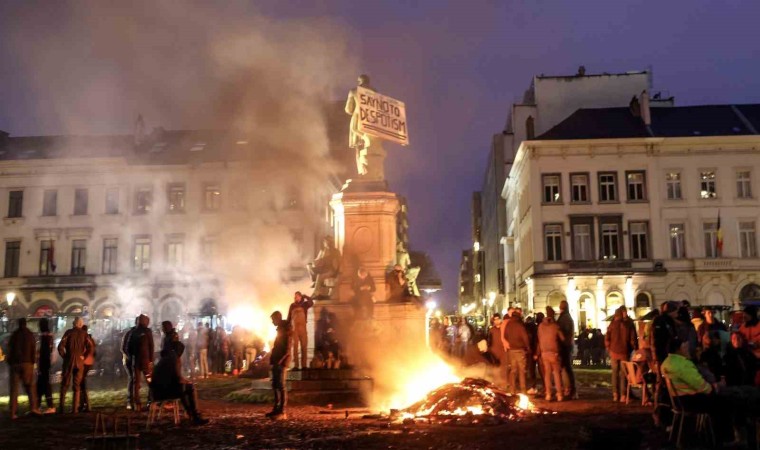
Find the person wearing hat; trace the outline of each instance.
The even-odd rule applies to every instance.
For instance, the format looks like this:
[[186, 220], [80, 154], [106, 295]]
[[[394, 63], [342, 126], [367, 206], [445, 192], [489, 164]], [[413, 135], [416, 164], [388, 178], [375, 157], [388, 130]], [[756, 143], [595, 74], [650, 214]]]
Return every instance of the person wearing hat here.
[[[307, 369], [307, 354], [308, 342], [307, 323], [308, 311], [314, 304], [313, 300], [309, 297], [304, 295], [298, 290], [294, 295], [294, 301], [290, 306], [286, 320], [292, 327], [293, 332], [292, 353], [294, 364], [294, 370]], [[300, 360], [299, 357], [299, 345], [300, 347]]]

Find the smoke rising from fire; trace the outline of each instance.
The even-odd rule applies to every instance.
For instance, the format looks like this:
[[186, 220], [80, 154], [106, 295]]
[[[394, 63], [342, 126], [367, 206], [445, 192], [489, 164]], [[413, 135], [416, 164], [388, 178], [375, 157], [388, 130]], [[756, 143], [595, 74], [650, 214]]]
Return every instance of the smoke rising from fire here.
[[[343, 97], [359, 70], [349, 47], [354, 35], [346, 26], [327, 19], [273, 20], [257, 13], [247, 2], [194, 2], [154, 1], [106, 2], [91, 0], [64, 2], [23, 2], [23, 7], [5, 6], [9, 13], [0, 23], [8, 30], [6, 43], [18, 56], [16, 70], [25, 71], [35, 109], [32, 127], [23, 134], [101, 134], [132, 133], [137, 114], [144, 115], [148, 135], [153, 125], [171, 129], [228, 129], [251, 141], [252, 153], [264, 148], [278, 156], [252, 168], [250, 184], [225, 193], [224, 203], [233, 201], [254, 211], [286, 202], [285, 194], [295, 189], [304, 199], [331, 193], [330, 179], [337, 171], [330, 155], [325, 105]], [[295, 288], [307, 288], [304, 284], [292, 286], [281, 283], [282, 271], [293, 266], [302, 266], [304, 256], [311, 258], [311, 242], [299, 243], [292, 237], [292, 225], [271, 220], [267, 214], [239, 215], [226, 206], [217, 221], [223, 224], [214, 271], [224, 275], [224, 298], [229, 306], [256, 301], [261, 308], [287, 307]], [[171, 232], [158, 208], [150, 226], [155, 236]], [[297, 221], [304, 227], [318, 227], [324, 217], [305, 210]], [[185, 254], [185, 267], [201, 268], [205, 263], [198, 254]], [[172, 174], [156, 176], [156, 199]], [[207, 230], [200, 225], [184, 242], [219, 230]], [[118, 289], [124, 297], [140, 298], [132, 285]], [[185, 304], [188, 310], [197, 310], [199, 305]], [[193, 292], [187, 292], [186, 300], [193, 299]], [[139, 231], [124, 230], [125, 236]], [[189, 277], [185, 270], [176, 276]]]

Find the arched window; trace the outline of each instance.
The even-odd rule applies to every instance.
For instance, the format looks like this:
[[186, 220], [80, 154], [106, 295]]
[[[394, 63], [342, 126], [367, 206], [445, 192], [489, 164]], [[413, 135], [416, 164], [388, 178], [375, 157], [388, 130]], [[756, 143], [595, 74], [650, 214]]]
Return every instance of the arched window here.
[[559, 305], [561, 301], [566, 300], [565, 296], [562, 292], [558, 291], [553, 291], [548, 294], [547, 299], [547, 305], [552, 307], [558, 314], [559, 311]]
[[536, 138], [535, 137], [535, 131], [534, 118], [530, 115], [526, 120], [526, 125], [525, 123], [526, 131], [526, 137], [528, 140]]
[[635, 307], [638, 308], [651, 308], [651, 298], [649, 294], [645, 292], [640, 292], [636, 295], [635, 302]]
[[756, 301], [760, 300], [760, 286], [754, 283], [750, 283], [742, 288], [739, 295], [739, 298], [742, 302], [747, 301], [755, 300]]
[[606, 301], [606, 306], [608, 315], [613, 314], [616, 309], [624, 304], [623, 296], [619, 291], [614, 291], [607, 294]]

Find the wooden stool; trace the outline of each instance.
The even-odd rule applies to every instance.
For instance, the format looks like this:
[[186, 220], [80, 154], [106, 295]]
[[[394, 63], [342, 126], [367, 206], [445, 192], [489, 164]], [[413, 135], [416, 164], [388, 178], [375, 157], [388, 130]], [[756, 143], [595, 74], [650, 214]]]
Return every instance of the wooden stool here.
[[180, 424], [180, 399], [167, 399], [169, 400], [155, 401], [151, 402], [148, 413], [148, 419], [146, 425], [146, 430], [149, 430], [152, 422], [160, 420], [164, 405], [167, 404], [171, 404], [173, 408], [173, 418], [175, 426]]
[[[136, 447], [140, 434], [132, 433], [132, 427], [131, 414], [124, 415], [120, 410], [113, 409], [111, 410], [104, 410], [96, 411], [93, 435], [86, 438], [90, 442], [99, 442], [103, 445], [107, 442], [125, 442], [126, 448], [130, 447], [133, 439]], [[119, 424], [120, 420], [124, 420], [126, 423], [125, 433], [119, 434]], [[113, 424], [112, 433], [109, 429], [109, 424]]]

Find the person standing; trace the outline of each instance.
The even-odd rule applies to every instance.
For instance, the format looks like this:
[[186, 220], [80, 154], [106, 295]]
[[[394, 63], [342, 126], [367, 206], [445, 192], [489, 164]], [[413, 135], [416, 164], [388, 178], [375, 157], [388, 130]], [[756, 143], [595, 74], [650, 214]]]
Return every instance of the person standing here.
[[752, 352], [754, 354], [755, 358], [760, 360], [760, 318], [758, 318], [758, 308], [753, 305], [748, 305], [743, 309], [744, 322], [739, 329], [739, 333], [743, 335], [747, 346]]
[[24, 386], [27, 396], [31, 413], [37, 415], [41, 414], [37, 406], [36, 390], [34, 376], [34, 366], [36, 347], [34, 334], [28, 329], [25, 318], [21, 318], [17, 320], [18, 327], [12, 334], [9, 340], [7, 360], [10, 370], [9, 378], [10, 386], [10, 415], [12, 420], [17, 419], [18, 395], [18, 383], [21, 382]]
[[526, 330], [528, 334], [530, 346], [528, 354], [526, 355], [527, 373], [527, 381], [528, 389], [527, 393], [534, 396], [537, 392], [537, 378], [536, 363], [537, 345], [538, 341], [537, 334], [537, 325], [533, 317], [528, 317], [525, 323]]
[[270, 358], [272, 387], [274, 395], [274, 406], [271, 412], [266, 414], [267, 417], [274, 418], [284, 416], [287, 397], [285, 385], [285, 381], [286, 373], [290, 358], [290, 349], [293, 347], [291, 326], [287, 321], [283, 319], [280, 311], [274, 311], [271, 315], [272, 322], [276, 329], [276, 337], [271, 349]]
[[198, 324], [197, 341], [199, 370], [200, 378], [208, 378], [209, 376], [208, 360], [209, 338], [209, 327], [208, 323], [204, 324], [200, 323]]
[[135, 326], [131, 327], [124, 335], [122, 338], [121, 345], [122, 359], [123, 365], [128, 376], [127, 408], [128, 410], [132, 410], [134, 404], [132, 396], [133, 395], [134, 375], [132, 368], [132, 358], [129, 349], [129, 345], [131, 337], [139, 322], [139, 316], [135, 318]]
[[354, 314], [356, 319], [373, 319], [374, 301], [373, 295], [376, 290], [374, 281], [367, 270], [363, 267], [358, 269], [357, 274], [352, 281], [352, 288], [354, 292]]
[[577, 398], [576, 382], [572, 365], [572, 358], [574, 343], [574, 322], [569, 312], [569, 306], [567, 300], [562, 300], [559, 305], [560, 313], [557, 323], [563, 335], [563, 340], [561, 348], [560, 357], [562, 368], [562, 374], [564, 389], [563, 395], [567, 398]]
[[96, 348], [96, 343], [93, 337], [88, 331], [88, 328], [85, 324], [82, 328], [87, 335], [87, 341], [91, 350], [84, 360], [83, 363], [83, 371], [80, 391], [81, 391], [80, 403], [78, 406], [79, 412], [90, 412], [89, 398], [86, 381], [89, 372], [95, 364]]
[[538, 352], [540, 357], [540, 361], [544, 369], [545, 399], [550, 402], [552, 398], [552, 380], [556, 391], [556, 397], [557, 401], [563, 401], [563, 392], [561, 378], [561, 362], [560, 355], [564, 346], [563, 342], [564, 336], [559, 327], [555, 321], [555, 310], [547, 305], [546, 312], [546, 316], [541, 322], [538, 327]]
[[488, 349], [498, 366], [495, 368], [496, 374], [493, 378], [496, 385], [501, 388], [505, 388], [507, 375], [506, 371], [507, 363], [507, 355], [501, 339], [501, 323], [502, 321], [500, 313], [495, 313], [492, 318], [492, 323], [488, 333]]
[[613, 403], [619, 401], [623, 404], [626, 400], [626, 394], [627, 380], [624, 368], [622, 362], [629, 361], [630, 355], [636, 348], [637, 344], [637, 336], [632, 321], [628, 318], [627, 311], [625, 306], [620, 306], [615, 312], [613, 320], [608, 329], [605, 339], [605, 346], [609, 352], [611, 363]]
[[[132, 405], [135, 411], [142, 412], [142, 405], [140, 395], [141, 380], [145, 379], [149, 386], [153, 367], [154, 345], [154, 341], [152, 332], [149, 328], [150, 319], [145, 315], [141, 314], [138, 318], [138, 325], [131, 334], [128, 347], [132, 363], [133, 378]], [[150, 402], [150, 394], [148, 397]]]
[[38, 397], [37, 406], [41, 408], [42, 399], [44, 395], [47, 406], [45, 413], [53, 413], [55, 412], [52, 394], [52, 387], [50, 381], [51, 357], [54, 345], [54, 337], [50, 331], [49, 326], [49, 322], [47, 318], [42, 318], [39, 323], [40, 331], [40, 344], [38, 364], [37, 387], [37, 391]]
[[84, 362], [92, 350], [89, 343], [86, 331], [82, 330], [83, 325], [83, 321], [81, 317], [76, 317], [73, 323], [73, 327], [65, 332], [57, 348], [58, 353], [63, 359], [63, 364], [60, 390], [59, 409], [59, 413], [64, 413], [67, 387], [69, 383], [72, 383], [73, 392], [72, 413], [77, 413], [80, 402], [81, 394], [81, 385], [84, 374]]
[[[515, 308], [505, 328], [505, 333], [509, 348], [507, 351], [508, 360], [511, 368], [509, 380], [512, 393], [518, 392], [524, 394], [526, 391], [526, 382], [527, 356], [530, 350], [530, 340], [525, 326], [522, 319], [521, 311]], [[517, 383], [519, 379], [519, 389], [517, 389]]]
[[[307, 328], [308, 310], [315, 304], [310, 297], [304, 295], [298, 290], [294, 295], [294, 301], [290, 306], [286, 322], [290, 324], [293, 329], [292, 350], [292, 354], [294, 362], [294, 371], [308, 368], [307, 361], [308, 337]], [[300, 360], [299, 357], [299, 345], [300, 347]]]

